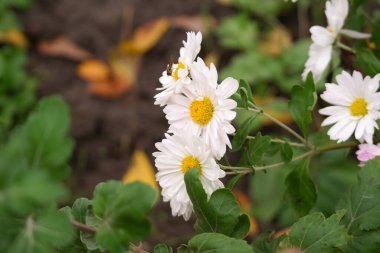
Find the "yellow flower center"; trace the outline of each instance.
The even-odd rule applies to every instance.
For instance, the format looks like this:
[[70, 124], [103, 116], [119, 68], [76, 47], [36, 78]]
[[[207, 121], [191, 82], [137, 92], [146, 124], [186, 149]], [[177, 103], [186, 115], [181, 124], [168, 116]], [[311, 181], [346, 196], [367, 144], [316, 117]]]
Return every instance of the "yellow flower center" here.
[[191, 155], [190, 155], [186, 157], [182, 160], [181, 170], [184, 175], [189, 169], [196, 168], [201, 175], [202, 171], [202, 168], [200, 163], [198, 159]]
[[352, 116], [363, 116], [367, 115], [368, 111], [367, 106], [367, 102], [362, 98], [358, 98], [351, 104], [350, 109]]
[[214, 111], [214, 107], [211, 101], [208, 97], [203, 97], [203, 100], [193, 100], [190, 106], [190, 116], [193, 121], [198, 124], [202, 126], [208, 124], [211, 120], [213, 116]]
[[334, 31], [335, 30], [331, 27], [328, 27], [327, 30], [328, 32], [333, 33]]
[[177, 67], [173, 73], [173, 77], [176, 81], [180, 79], [179, 78], [178, 73], [180, 69], [185, 69], [185, 65], [181, 62], [179, 62]]

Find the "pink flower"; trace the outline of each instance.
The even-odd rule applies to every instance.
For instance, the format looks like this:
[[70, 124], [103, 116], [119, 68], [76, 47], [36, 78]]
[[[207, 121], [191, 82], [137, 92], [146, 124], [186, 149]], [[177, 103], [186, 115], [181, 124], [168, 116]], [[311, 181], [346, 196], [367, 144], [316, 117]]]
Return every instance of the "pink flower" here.
[[359, 150], [356, 152], [357, 158], [360, 162], [360, 165], [358, 166], [364, 166], [365, 162], [374, 158], [377, 156], [380, 156], [380, 143], [376, 145], [370, 144], [360, 144], [359, 146]]

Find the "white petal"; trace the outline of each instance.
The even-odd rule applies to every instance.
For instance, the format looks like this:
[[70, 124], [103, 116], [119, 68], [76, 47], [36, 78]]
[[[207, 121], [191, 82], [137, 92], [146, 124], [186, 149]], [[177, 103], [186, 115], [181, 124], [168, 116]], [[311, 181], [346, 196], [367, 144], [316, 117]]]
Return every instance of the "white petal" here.
[[236, 79], [229, 77], [225, 79], [224, 79], [217, 89], [217, 93], [218, 97], [223, 98], [221, 99], [226, 99], [230, 97], [234, 94], [235, 94], [239, 87], [238, 81]]
[[366, 39], [371, 37], [371, 34], [365, 33], [363, 33], [347, 29], [342, 29], [340, 32], [340, 34], [353, 38], [358, 39]]

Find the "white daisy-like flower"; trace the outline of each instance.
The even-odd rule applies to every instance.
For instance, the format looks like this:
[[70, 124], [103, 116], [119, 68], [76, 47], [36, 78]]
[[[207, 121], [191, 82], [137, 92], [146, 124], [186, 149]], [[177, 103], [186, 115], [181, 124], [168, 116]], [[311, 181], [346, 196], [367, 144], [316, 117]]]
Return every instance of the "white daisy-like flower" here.
[[162, 91], [155, 96], [155, 104], [162, 106], [166, 105], [172, 95], [175, 94], [181, 93], [183, 88], [191, 83], [190, 73], [190, 69], [192, 64], [196, 58], [201, 49], [202, 35], [199, 31], [196, 35], [194, 32], [187, 32], [187, 40], [182, 42], [184, 46], [180, 48], [180, 55], [177, 64], [169, 64], [167, 68], [163, 73], [159, 80], [162, 85], [158, 90]]
[[227, 78], [220, 84], [217, 83], [218, 77], [217, 70], [212, 63], [209, 69], [205, 64], [202, 59], [198, 58], [197, 62], [193, 63], [191, 71], [192, 80], [191, 89], [186, 90], [183, 94], [173, 96], [170, 102], [163, 110], [170, 125], [169, 132], [180, 133], [184, 131], [192, 134], [196, 136], [200, 136], [210, 148], [216, 159], [220, 159], [226, 152], [226, 145], [231, 148], [231, 144], [228, 135], [234, 133], [235, 129], [230, 122], [235, 118], [236, 114], [234, 110], [238, 104], [230, 98], [238, 89], [238, 82], [232, 78]]
[[322, 75], [332, 58], [333, 45], [337, 37], [341, 34], [352, 38], [361, 39], [369, 38], [371, 34], [362, 33], [346, 29], [343, 29], [344, 23], [349, 11], [348, 0], [332, 0], [326, 2], [325, 13], [328, 25], [327, 27], [317, 26], [310, 27], [311, 37], [313, 42], [309, 49], [309, 57], [305, 65], [304, 71], [302, 75], [304, 80], [306, 79], [308, 73], [312, 72], [315, 81], [319, 81], [321, 79]]
[[321, 96], [322, 99], [333, 105], [319, 110], [320, 114], [329, 116], [322, 122], [322, 126], [333, 125], [328, 132], [330, 139], [340, 142], [346, 141], [353, 134], [358, 141], [372, 144], [374, 131], [378, 127], [376, 120], [380, 118], [380, 92], [378, 92], [380, 78], [380, 74], [372, 78], [367, 75], [364, 79], [361, 73], [354, 71], [352, 76], [348, 73], [344, 71], [335, 77], [338, 84], [326, 83], [326, 90]]
[[181, 135], [170, 135], [166, 134], [166, 138], [162, 142], [156, 143], [157, 152], [152, 155], [156, 157], [155, 164], [158, 170], [156, 178], [162, 188], [163, 201], [170, 201], [173, 216], [183, 216], [186, 221], [190, 218], [192, 211], [192, 204], [186, 190], [186, 186], [184, 180], [184, 176], [187, 171], [192, 168], [196, 168], [200, 175], [200, 180], [207, 195], [210, 196], [215, 190], [223, 187], [223, 183], [219, 179], [225, 177], [225, 172], [221, 170], [212, 155], [208, 146], [199, 137], [184, 133]]

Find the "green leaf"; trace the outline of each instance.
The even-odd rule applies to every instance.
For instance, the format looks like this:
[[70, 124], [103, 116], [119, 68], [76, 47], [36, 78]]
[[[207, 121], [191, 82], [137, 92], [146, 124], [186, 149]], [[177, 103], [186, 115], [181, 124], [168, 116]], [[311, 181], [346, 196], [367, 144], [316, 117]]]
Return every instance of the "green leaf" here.
[[219, 40], [222, 45], [228, 48], [237, 49], [246, 49], [254, 47], [254, 43], [256, 39], [257, 33], [257, 24], [249, 19], [248, 15], [236, 15], [223, 19], [216, 31], [217, 34], [220, 40]]
[[286, 162], [290, 162], [292, 160], [293, 156], [293, 150], [289, 143], [287, 142], [282, 145], [281, 146], [281, 155], [284, 161]]
[[240, 79], [239, 83], [239, 87], [242, 88], [244, 88], [246, 90], [247, 100], [248, 101], [253, 103], [254, 99], [253, 101], [253, 93], [251, 87], [248, 82], [247, 82], [244, 80]]
[[232, 190], [244, 175], [245, 174], [239, 174], [235, 175], [233, 178], [232, 177], [229, 181], [226, 186], [226, 188], [230, 189], [231, 190]]
[[295, 163], [292, 171], [287, 177], [285, 182], [286, 186], [286, 192], [290, 200], [292, 206], [299, 214], [301, 216], [308, 214], [311, 209], [315, 204], [317, 198], [316, 191], [314, 184], [310, 176], [309, 171], [309, 159], [306, 159], [301, 162]]
[[26, 172], [22, 175], [18, 175], [8, 182], [1, 181], [5, 178], [0, 179], [0, 211], [13, 210], [20, 214], [25, 215], [35, 210], [39, 207], [43, 207], [52, 203], [58, 200], [62, 200], [67, 194], [66, 190], [58, 183], [50, 181], [48, 176], [44, 173], [40, 171], [35, 171], [34, 173]]
[[68, 175], [68, 168], [67, 163], [71, 155], [73, 147], [73, 140], [67, 136], [70, 122], [68, 107], [62, 99], [57, 97], [51, 97], [42, 99], [33, 113], [32, 112], [23, 126], [13, 132], [8, 144], [4, 148], [4, 153], [0, 152], [0, 167], [25, 168], [36, 170], [44, 170], [53, 180], [62, 180]]
[[357, 52], [356, 62], [355, 63], [356, 67], [363, 71], [366, 74], [371, 76], [375, 76], [376, 74], [380, 73], [380, 61], [373, 53], [373, 52], [366, 48], [362, 49], [358, 49]]
[[67, 162], [71, 156], [73, 145], [73, 141], [69, 138], [67, 136], [70, 124], [70, 118], [68, 106], [66, 104], [61, 98], [55, 97], [42, 99], [39, 104], [36, 111], [29, 117], [25, 127], [25, 132], [28, 143], [25, 148], [31, 164], [33, 168], [43, 168], [48, 171], [52, 178], [61, 179], [67, 176]]
[[69, 244], [73, 239], [74, 235], [74, 231], [68, 219], [65, 214], [56, 212], [51, 212], [35, 217], [32, 215], [28, 216], [23, 222], [24, 222], [8, 247], [7, 252], [12, 253], [26, 252], [45, 253], [50, 253]]
[[364, 167], [359, 172], [358, 178], [346, 193], [337, 207], [347, 209], [347, 213], [343, 219], [343, 223], [347, 226], [348, 231], [352, 238], [345, 249], [345, 252], [350, 253], [354, 253], [358, 252], [365, 253], [370, 253], [377, 252], [380, 246], [380, 220], [378, 215], [380, 207], [380, 158], [375, 158], [375, 159], [368, 161]]
[[240, 89], [239, 87], [239, 92], [241, 100], [239, 104], [238, 102], [238, 106], [243, 108], [248, 109], [248, 92], [245, 87], [241, 87]]
[[154, 253], [171, 253], [173, 252], [172, 248], [167, 246], [168, 245], [163, 244], [159, 244], [155, 246], [154, 249]]
[[2, 0], [2, 3], [0, 3], [0, 8], [3, 4], [3, 7], [10, 8], [10, 7], [25, 8], [29, 8], [32, 4], [32, 0]]
[[98, 184], [94, 191], [93, 208], [94, 215], [102, 220], [100, 224], [97, 228], [97, 232], [95, 237], [100, 246], [108, 250], [113, 253], [123, 252], [129, 249], [130, 242], [136, 240], [140, 240], [149, 234], [150, 228], [149, 220], [146, 217], [152, 208], [156, 200], [156, 191], [149, 186], [140, 182], [136, 182], [125, 185], [120, 182], [114, 181]]
[[[80, 241], [84, 244], [87, 249], [91, 251], [96, 250], [105, 251], [105, 249], [99, 245], [99, 244], [96, 240], [94, 234], [81, 231], [80, 232]], [[95, 228], [101, 226], [103, 220], [95, 216], [94, 215], [91, 210], [88, 210], [87, 212], [85, 224], [90, 227]]]
[[261, 171], [257, 171], [252, 178], [250, 186], [251, 186], [251, 193], [252, 197], [255, 201], [253, 207], [253, 211], [254, 217], [258, 219], [263, 222], [269, 222], [280, 211], [283, 204], [285, 189], [285, 179], [290, 170], [286, 167], [279, 169], [269, 170], [265, 172]]
[[72, 210], [72, 214], [74, 219], [79, 222], [85, 224], [86, 222], [86, 218], [88, 210], [88, 208], [91, 204], [91, 201], [86, 198], [79, 198], [73, 203]]
[[202, 253], [200, 252], [219, 253], [229, 253], [233, 252], [240, 253], [253, 253], [253, 249], [248, 245], [246, 241], [232, 238], [226, 236], [222, 234], [212, 233], [204, 233], [195, 236], [189, 241], [187, 251], [182, 252], [197, 252]]
[[234, 0], [233, 3], [234, 5], [243, 9], [243, 10], [247, 10], [257, 15], [263, 16], [263, 17], [267, 18], [272, 16], [273, 17], [277, 16], [281, 11], [285, 5], [285, 1], [271, 0], [262, 1], [260, 0]]
[[[357, 181], [357, 173], [360, 168], [358, 165], [358, 160], [347, 157], [348, 153], [348, 150], [337, 150], [335, 151], [327, 152], [318, 156], [318, 159], [313, 159], [310, 167], [312, 172], [314, 171], [318, 173], [313, 173], [313, 180], [318, 191], [317, 201], [314, 210], [323, 212], [326, 217], [331, 215], [335, 212], [337, 205], [344, 195], [347, 190]], [[325, 130], [316, 136], [320, 141], [323, 137], [329, 140]], [[328, 142], [322, 145], [329, 145], [329, 142]], [[316, 145], [318, 144], [312, 142]]]
[[238, 238], [245, 238], [247, 235], [250, 229], [250, 223], [249, 216], [246, 214], [241, 214], [238, 219], [238, 223], [236, 224], [234, 229], [232, 232], [231, 237]]
[[317, 100], [313, 78], [310, 72], [306, 81], [305, 86], [300, 86], [298, 85], [293, 87], [291, 93], [291, 99], [289, 102], [289, 110], [292, 117], [302, 132], [304, 136], [308, 137], [308, 132], [309, 132], [308, 128], [312, 120], [311, 113], [314, 107]]
[[273, 236], [274, 232], [268, 231], [261, 234], [257, 237], [254, 240], [252, 244], [254, 249], [255, 253], [277, 253], [277, 248], [280, 242], [281, 237], [277, 239], [273, 239]]
[[262, 82], [266, 82], [276, 80], [276, 76], [283, 76], [283, 68], [280, 61], [277, 60], [258, 53], [257, 50], [250, 50], [240, 54], [232, 58], [231, 63], [221, 70], [221, 78], [232, 77], [239, 80], [242, 79], [250, 83], [256, 84]]
[[360, 230], [368, 230], [380, 228], [380, 215], [379, 217], [380, 209], [380, 158], [375, 158], [375, 159], [368, 161], [364, 167], [360, 170], [357, 183], [354, 184], [348, 191], [339, 204], [337, 208], [344, 208], [348, 210], [344, 218], [344, 222], [348, 227], [350, 233]]
[[246, 228], [248, 226], [249, 231], [249, 220], [240, 216], [240, 207], [233, 194], [230, 190], [225, 188], [216, 190], [210, 197], [209, 201], [207, 201], [207, 196], [204, 190], [197, 171], [196, 169], [190, 169], [185, 175], [186, 188], [193, 205], [194, 211], [197, 218], [195, 226], [197, 233], [212, 232], [221, 233], [230, 236], [234, 235], [239, 236], [246, 235], [237, 226]]
[[232, 140], [231, 145], [232, 143], [232, 152], [235, 152], [240, 150], [246, 140], [247, 137], [252, 130], [255, 126], [255, 120], [257, 116], [258, 115], [253, 115], [244, 121], [242, 125], [238, 128], [235, 135]]
[[377, 252], [380, 247], [380, 230], [372, 230], [368, 231], [360, 231], [350, 236], [354, 237], [349, 241], [348, 246], [344, 248], [344, 252], [347, 253], [373, 253]]
[[256, 165], [259, 161], [260, 162], [264, 154], [270, 146], [271, 142], [271, 138], [268, 136], [262, 136], [260, 132], [256, 135], [255, 139], [251, 140], [248, 147], [248, 157], [249, 161], [252, 165]]
[[303, 71], [305, 63], [308, 57], [308, 51], [311, 43], [310, 39], [304, 39], [297, 41], [292, 47], [287, 50], [281, 55], [281, 59], [283, 66], [286, 66], [286, 73], [290, 75], [300, 74]]
[[290, 244], [300, 248], [306, 252], [311, 253], [316, 253], [327, 252], [332, 249], [338, 247], [342, 247], [348, 242], [349, 238], [345, 227], [339, 224], [345, 212], [339, 212], [333, 215], [326, 219], [325, 218], [322, 213], [314, 213], [306, 216], [302, 218], [298, 221], [291, 227], [291, 231], [289, 235], [289, 240]]

